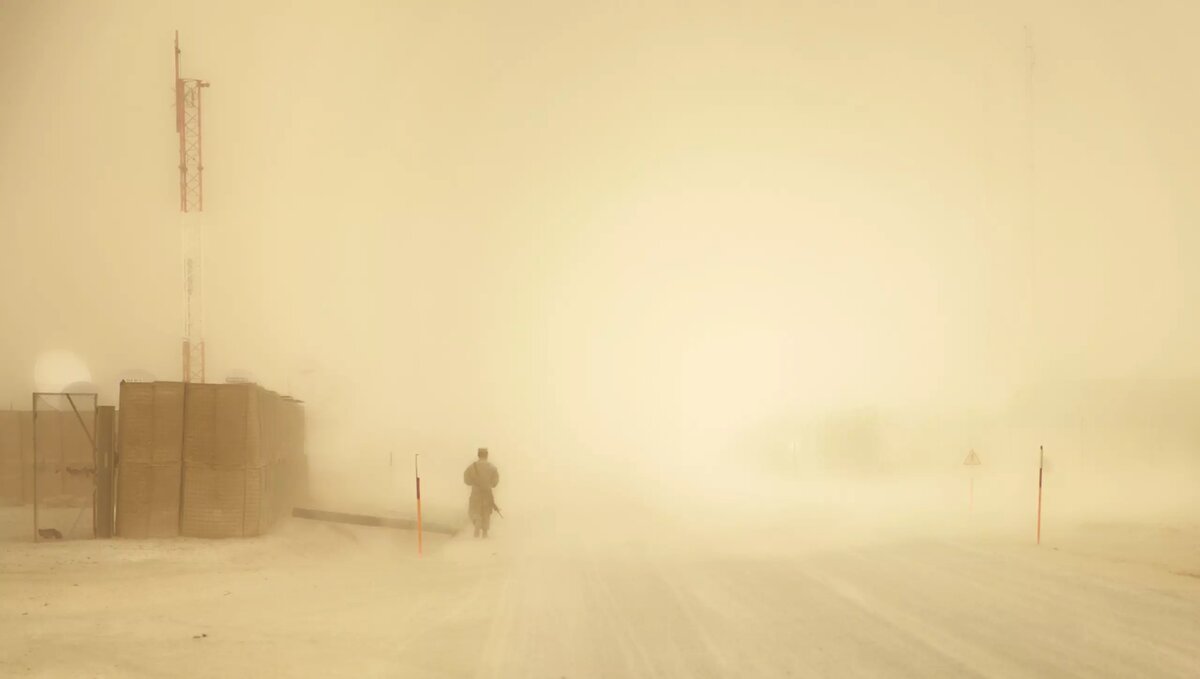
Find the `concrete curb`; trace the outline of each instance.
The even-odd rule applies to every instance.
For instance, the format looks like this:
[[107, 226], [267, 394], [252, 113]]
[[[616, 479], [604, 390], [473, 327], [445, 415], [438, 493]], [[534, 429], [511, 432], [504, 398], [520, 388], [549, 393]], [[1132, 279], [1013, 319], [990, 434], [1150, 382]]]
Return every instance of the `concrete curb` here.
[[[393, 518], [295, 507], [292, 512], [293, 517], [358, 525], [408, 530], [416, 530], [416, 521], [412, 519]], [[457, 529], [443, 524], [423, 522], [423, 531], [448, 535], [453, 535], [457, 533]]]

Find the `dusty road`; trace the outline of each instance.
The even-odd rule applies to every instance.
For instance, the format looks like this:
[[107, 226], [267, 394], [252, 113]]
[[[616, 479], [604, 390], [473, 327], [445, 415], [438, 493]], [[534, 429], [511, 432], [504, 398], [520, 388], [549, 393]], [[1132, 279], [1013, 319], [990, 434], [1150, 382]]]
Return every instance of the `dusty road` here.
[[380, 529], [356, 529], [293, 521], [279, 534], [253, 541], [79, 542], [48, 545], [4, 545], [0, 553], [0, 676], [600, 677], [1069, 677], [1200, 677], [1200, 579], [1186, 571], [983, 540], [917, 540], [808, 549], [719, 550], [710, 545], [666, 545], [649, 535], [594, 540], [564, 531], [489, 540], [433, 540], [427, 558], [413, 559], [411, 535]]

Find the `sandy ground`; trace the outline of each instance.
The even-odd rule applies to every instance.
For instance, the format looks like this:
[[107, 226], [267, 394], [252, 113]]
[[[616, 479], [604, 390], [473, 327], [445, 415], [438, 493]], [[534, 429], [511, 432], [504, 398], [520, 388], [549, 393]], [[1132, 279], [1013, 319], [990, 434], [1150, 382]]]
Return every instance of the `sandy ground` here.
[[[91, 507], [51, 506], [44, 505], [39, 508], [37, 520], [38, 528], [58, 530], [66, 539], [78, 539], [94, 537], [94, 521]], [[0, 507], [0, 542], [32, 540], [34, 513], [32, 505]]]
[[801, 530], [725, 539], [699, 531], [663, 531], [664, 525], [608, 532], [585, 522], [546, 522], [515, 535], [511, 518], [488, 541], [426, 536], [426, 557], [417, 560], [412, 533], [292, 520], [271, 536], [250, 540], [84, 541], [0, 544], [0, 676], [89, 677], [217, 677], [244, 676], [365, 677], [972, 677], [1200, 677], [1200, 569], [1195, 528], [1079, 527], [1058, 543], [1038, 548], [1010, 540], [963, 537], [806, 541]]

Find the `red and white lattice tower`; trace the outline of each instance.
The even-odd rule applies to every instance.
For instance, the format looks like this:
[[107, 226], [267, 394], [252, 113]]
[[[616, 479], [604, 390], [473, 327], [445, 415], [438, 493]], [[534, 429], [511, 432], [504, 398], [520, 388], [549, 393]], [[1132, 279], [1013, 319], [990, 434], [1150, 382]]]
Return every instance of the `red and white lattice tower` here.
[[182, 353], [184, 382], [205, 382], [205, 346], [203, 336], [202, 274], [203, 258], [203, 234], [198, 214], [203, 210], [203, 179], [201, 98], [202, 90], [208, 86], [207, 82], [197, 79], [181, 78], [180, 73], [180, 50], [177, 30], [174, 50], [176, 122], [179, 146], [179, 174], [180, 208], [182, 215], [182, 235], [185, 308]]

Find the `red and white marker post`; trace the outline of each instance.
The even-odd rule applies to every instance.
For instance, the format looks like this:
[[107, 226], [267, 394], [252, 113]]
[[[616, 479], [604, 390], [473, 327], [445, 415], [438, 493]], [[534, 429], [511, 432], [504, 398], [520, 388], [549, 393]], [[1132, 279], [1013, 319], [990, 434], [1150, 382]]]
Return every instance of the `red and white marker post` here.
[[422, 556], [423, 552], [423, 534], [422, 523], [421, 500], [421, 488], [419, 472], [419, 453], [414, 456], [414, 464], [416, 488], [416, 503], [417, 525], [418, 549], [418, 557]]
[[969, 468], [969, 511], [973, 512], [973, 494], [974, 472], [974, 468], [981, 465], [981, 460], [974, 449], [971, 449], [963, 464]]

